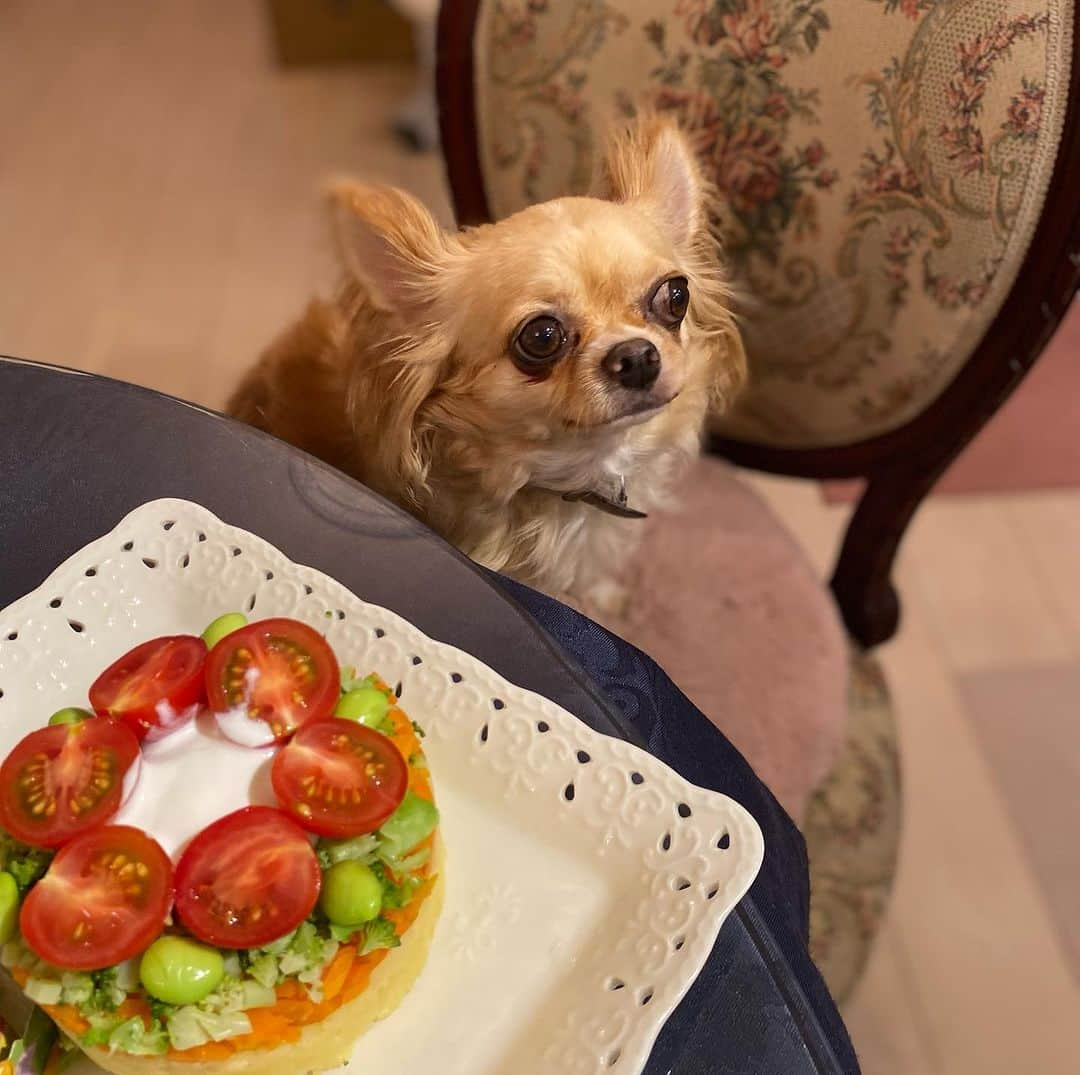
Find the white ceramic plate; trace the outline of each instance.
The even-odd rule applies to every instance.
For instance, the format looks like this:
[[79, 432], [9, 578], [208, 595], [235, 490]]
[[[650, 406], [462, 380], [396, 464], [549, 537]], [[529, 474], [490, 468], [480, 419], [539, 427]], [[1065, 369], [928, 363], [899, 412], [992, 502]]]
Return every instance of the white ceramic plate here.
[[651, 755], [625, 742], [598, 734], [551, 701], [513, 686], [472, 656], [429, 638], [392, 612], [363, 602], [330, 577], [291, 562], [269, 544], [187, 501], [159, 500], [136, 509], [111, 532], [71, 557], [38, 589], [0, 613], [0, 757], [57, 707], [83, 704], [88, 686], [101, 669], [130, 647], [159, 633], [199, 632], [218, 613], [240, 609], [252, 616], [291, 615], [324, 631], [341, 661], [400, 685], [402, 706], [423, 726], [447, 846], [446, 901], [426, 969], [400, 1009], [362, 1038], [355, 1059], [366, 1075], [426, 1070], [448, 1075], [586, 1075], [640, 1072], [663, 1023], [699, 973], [728, 914], [751, 885], [763, 857], [763, 838], [751, 815], [729, 798], [691, 785]]

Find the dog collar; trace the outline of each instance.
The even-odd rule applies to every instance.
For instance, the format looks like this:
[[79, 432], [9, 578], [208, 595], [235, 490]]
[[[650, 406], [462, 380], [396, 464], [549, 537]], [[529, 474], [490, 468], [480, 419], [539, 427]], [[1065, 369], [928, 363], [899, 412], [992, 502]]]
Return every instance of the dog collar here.
[[588, 489], [562, 493], [540, 486], [533, 487], [544, 491], [561, 495], [563, 500], [570, 502], [580, 502], [588, 504], [610, 514], [623, 518], [631, 518], [638, 519], [647, 518], [647, 513], [629, 507], [625, 479], [622, 475], [611, 475], [596, 487]]

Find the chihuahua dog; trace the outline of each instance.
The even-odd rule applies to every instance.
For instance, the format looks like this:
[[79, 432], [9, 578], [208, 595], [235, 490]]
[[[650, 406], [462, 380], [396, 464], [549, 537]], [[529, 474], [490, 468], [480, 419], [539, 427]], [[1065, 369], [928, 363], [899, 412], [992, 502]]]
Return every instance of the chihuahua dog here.
[[320, 457], [408, 509], [472, 558], [585, 609], [615, 615], [626, 595], [618, 574], [639, 541], [642, 515], [662, 505], [681, 468], [697, 454], [708, 407], [727, 405], [745, 378], [745, 360], [709, 223], [708, 190], [686, 138], [674, 124], [652, 116], [614, 137], [604, 157], [594, 196], [562, 198], [529, 207], [495, 224], [448, 234], [416, 199], [397, 189], [334, 184], [329, 197], [344, 281], [332, 301], [315, 301], [249, 373], [228, 405], [231, 413]]

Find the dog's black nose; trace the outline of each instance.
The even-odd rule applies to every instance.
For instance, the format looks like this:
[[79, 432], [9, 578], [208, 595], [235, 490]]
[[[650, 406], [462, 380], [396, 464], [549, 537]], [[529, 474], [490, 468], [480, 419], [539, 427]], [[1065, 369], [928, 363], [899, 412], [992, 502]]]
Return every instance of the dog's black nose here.
[[618, 343], [607, 353], [602, 361], [602, 366], [609, 375], [622, 386], [629, 389], [647, 389], [653, 385], [660, 373], [661, 360], [658, 351], [652, 342], [642, 338], [636, 338]]

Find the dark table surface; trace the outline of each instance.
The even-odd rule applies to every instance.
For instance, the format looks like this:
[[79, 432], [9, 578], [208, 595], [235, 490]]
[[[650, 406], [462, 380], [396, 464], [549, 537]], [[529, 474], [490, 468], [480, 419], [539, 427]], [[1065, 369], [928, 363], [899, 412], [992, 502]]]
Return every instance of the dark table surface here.
[[857, 1072], [857, 1065], [843, 1026], [805, 952], [806, 880], [802, 842], [791, 823], [738, 755], [647, 658], [561, 605], [477, 568], [420, 523], [325, 465], [259, 432], [166, 396], [96, 376], [0, 358], [0, 609], [37, 586], [58, 564], [145, 501], [167, 496], [194, 500], [227, 521], [258, 534], [290, 557], [333, 576], [362, 599], [391, 608], [429, 635], [470, 652], [511, 681], [546, 696], [601, 732], [639, 742], [696, 783], [729, 793], [750, 809], [766, 834], [766, 860], [756, 884], [725, 925], [705, 971], [663, 1030], [646, 1071], [647, 1075], [745, 1073]]

